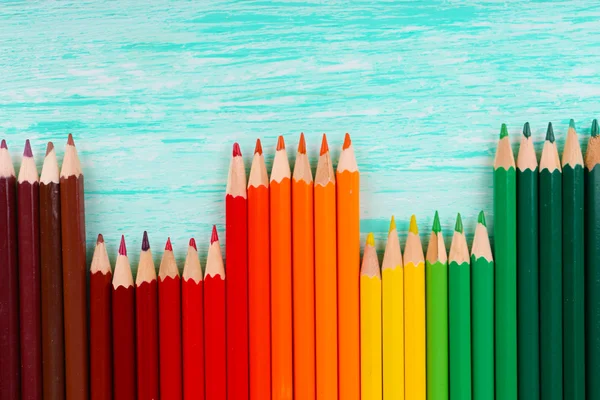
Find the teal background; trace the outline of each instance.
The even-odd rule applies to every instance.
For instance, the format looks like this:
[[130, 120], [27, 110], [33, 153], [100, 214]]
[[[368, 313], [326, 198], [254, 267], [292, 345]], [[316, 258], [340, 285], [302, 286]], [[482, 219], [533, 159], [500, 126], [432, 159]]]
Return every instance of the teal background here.
[[204, 255], [210, 236], [210, 225], [216, 223], [224, 240], [224, 192], [232, 142], [239, 141], [249, 169], [256, 136], [261, 138], [270, 167], [277, 135], [285, 134], [292, 162], [300, 131], [306, 134], [311, 161], [316, 168], [321, 133], [327, 132], [336, 163], [345, 131], [351, 132], [361, 172], [361, 232], [375, 231], [381, 250], [391, 214], [395, 214], [401, 236], [406, 234], [410, 213], [416, 213], [422, 233], [429, 230], [434, 211], [438, 208], [448, 243], [456, 212], [462, 212], [466, 232], [472, 236], [478, 211], [484, 208], [491, 229], [493, 156], [501, 122], [507, 122], [516, 151], [521, 124], [529, 120], [540, 150], [547, 122], [554, 121], [559, 149], [563, 147], [569, 118], [575, 118], [582, 143], [598, 110], [600, 90], [600, 9], [595, 1], [539, 2], [486, 1], [326, 2], [207, 1], [179, 2], [151, 0], [114, 2], [3, 2], [0, 6], [0, 137], [6, 138], [18, 172], [24, 140], [29, 137], [40, 169], [47, 140], [55, 140], [61, 160], [67, 133], [73, 132], [85, 172], [87, 233], [90, 252], [98, 232], [104, 233], [111, 255], [116, 254], [119, 234], [125, 234], [135, 263], [143, 229], [148, 230], [155, 253], [170, 234], [178, 260], [183, 260], [189, 236], [195, 236]]

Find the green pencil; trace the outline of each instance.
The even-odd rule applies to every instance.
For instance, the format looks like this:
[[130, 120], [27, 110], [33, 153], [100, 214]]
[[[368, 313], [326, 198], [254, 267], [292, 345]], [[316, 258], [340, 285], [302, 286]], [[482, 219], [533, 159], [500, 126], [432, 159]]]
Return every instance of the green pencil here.
[[496, 398], [504, 400], [517, 400], [517, 338], [516, 247], [516, 183], [515, 162], [508, 135], [506, 124], [502, 126], [494, 164], [494, 233], [496, 262], [495, 275], [495, 328], [496, 374], [495, 386], [496, 390]]
[[479, 215], [472, 246], [471, 259], [472, 325], [472, 359], [473, 399], [478, 400], [494, 400], [494, 264], [484, 214], [482, 210]]
[[565, 399], [580, 400], [585, 400], [585, 353], [584, 286], [584, 185], [583, 158], [578, 138], [576, 133], [574, 121], [570, 120], [562, 161], [563, 173], [563, 190], [562, 194], [563, 216], [563, 233], [562, 237], [563, 249], [563, 314], [564, 395]]
[[426, 353], [427, 371], [427, 400], [448, 400], [448, 280], [447, 257], [438, 214], [436, 210], [426, 258], [426, 343], [427, 349]]
[[540, 351], [541, 399], [563, 399], [562, 348], [562, 254], [562, 177], [561, 168], [553, 131], [552, 124], [549, 123], [540, 163], [539, 191], [540, 209], [540, 253]]
[[539, 378], [539, 296], [538, 239], [538, 163], [528, 122], [524, 126], [517, 161], [517, 231], [518, 244], [517, 248], [518, 320], [518, 388], [519, 399], [526, 400], [538, 400], [540, 395]]
[[450, 400], [470, 400], [472, 395], [471, 382], [471, 330], [470, 261], [468, 245], [463, 230], [463, 226], [460, 214], [458, 214], [449, 254], [449, 344], [449, 351], [450, 365], [449, 369], [450, 385]]
[[600, 139], [598, 123], [594, 118], [586, 153], [585, 166], [585, 243], [585, 257], [586, 267], [585, 279], [586, 351], [586, 396], [590, 399], [600, 399], [600, 259], [600, 166]]

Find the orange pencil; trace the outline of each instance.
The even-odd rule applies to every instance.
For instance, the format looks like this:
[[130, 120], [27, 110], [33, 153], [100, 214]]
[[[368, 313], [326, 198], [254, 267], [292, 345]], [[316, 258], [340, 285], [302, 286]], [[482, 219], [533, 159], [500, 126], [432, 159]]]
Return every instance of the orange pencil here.
[[360, 247], [359, 202], [360, 179], [354, 151], [349, 134], [346, 133], [342, 151], [338, 164], [336, 177], [337, 183], [337, 225], [338, 241], [337, 245], [338, 265], [337, 275], [338, 289], [338, 306], [339, 396], [339, 400], [360, 400], [360, 320], [359, 297]]
[[314, 285], [315, 273], [314, 269], [313, 192], [313, 181], [311, 168], [306, 152], [306, 145], [303, 133], [301, 133], [294, 169], [292, 184], [292, 227], [293, 249], [293, 335], [294, 351], [293, 355], [294, 365], [294, 397], [296, 400], [315, 399], [315, 289]]
[[316, 391], [318, 400], [338, 399], [338, 386], [337, 359], [338, 355], [337, 342], [337, 268], [336, 243], [336, 196], [335, 177], [325, 133], [322, 140], [320, 155], [315, 176], [314, 191], [314, 207], [315, 271], [316, 345]]
[[248, 270], [249, 320], [249, 349], [250, 399], [270, 400], [271, 395], [271, 342], [270, 293], [269, 223], [269, 182], [260, 140], [257, 140], [248, 183]]
[[270, 179], [270, 219], [271, 251], [271, 288], [272, 380], [272, 400], [289, 400], [293, 399], [292, 348], [292, 258], [291, 191], [290, 180], [291, 174], [283, 137], [279, 136]]

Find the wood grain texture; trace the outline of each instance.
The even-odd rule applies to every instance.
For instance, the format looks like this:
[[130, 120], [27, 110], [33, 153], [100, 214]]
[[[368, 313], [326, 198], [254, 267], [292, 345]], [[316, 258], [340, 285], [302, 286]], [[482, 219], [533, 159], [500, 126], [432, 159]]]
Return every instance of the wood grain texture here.
[[[257, 136], [262, 137], [269, 171], [277, 135], [282, 134], [293, 144], [304, 131], [314, 172], [321, 133], [328, 132], [334, 164], [338, 158], [345, 131], [351, 132], [361, 172], [361, 232], [374, 231], [378, 241], [386, 238], [389, 215], [396, 214], [402, 243], [405, 238], [409, 213], [417, 213], [422, 228], [430, 227], [434, 208], [447, 217], [441, 223], [448, 238], [456, 211], [460, 211], [468, 228], [480, 209], [486, 210], [492, 232], [492, 163], [498, 127], [506, 121], [514, 144], [523, 122], [529, 120], [538, 146], [546, 123], [553, 120], [561, 150], [570, 117], [586, 128], [597, 111], [600, 31], [596, 27], [600, 12], [593, 1], [554, 3], [551, 8], [542, 3], [466, 2], [333, 2], [270, 3], [215, 0], [183, 4], [152, 0], [121, 5], [109, 2], [78, 4], [15, 1], [0, 6], [0, 133], [13, 148], [29, 136], [36, 154], [42, 154], [46, 140], [54, 140], [61, 160], [68, 131], [74, 133], [86, 180], [86, 215], [89, 258], [98, 231], [113, 239], [122, 234], [137, 239], [145, 228], [153, 238], [170, 236], [182, 263], [189, 237], [208, 231], [213, 222], [222, 230], [225, 209], [223, 202], [231, 143], [239, 140], [243, 154], [251, 154]], [[108, 243], [110, 255], [118, 244]], [[435, 197], [428, 189], [438, 187]], [[244, 157], [249, 170], [251, 157]]]

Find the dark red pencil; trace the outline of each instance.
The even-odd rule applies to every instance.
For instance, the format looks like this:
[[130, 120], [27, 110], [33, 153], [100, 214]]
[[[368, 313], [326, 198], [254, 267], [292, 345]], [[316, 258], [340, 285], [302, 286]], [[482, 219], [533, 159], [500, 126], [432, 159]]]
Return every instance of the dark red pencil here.
[[226, 285], [227, 325], [227, 378], [229, 383], [228, 400], [243, 400], [248, 399], [248, 381], [249, 377], [248, 368], [248, 279], [247, 256], [247, 201], [245, 169], [239, 145], [235, 142], [230, 165], [226, 193], [226, 242], [227, 278]]
[[17, 239], [17, 218], [16, 177], [11, 158], [5, 140], [1, 140], [0, 149], [0, 297], [0, 366], [0, 399], [20, 399], [20, 366], [19, 343], [19, 306], [18, 269], [17, 254], [18, 250]]
[[159, 295], [159, 310], [160, 386], [161, 398], [172, 400], [182, 400], [182, 351], [181, 342], [181, 286], [179, 273], [173, 253], [170, 237], [167, 241], [159, 269], [158, 291]]
[[183, 271], [182, 292], [182, 313], [183, 381], [184, 400], [204, 400], [204, 367], [204, 344], [203, 311], [203, 288], [202, 271], [199, 259], [195, 240], [191, 237]]
[[225, 272], [216, 227], [213, 226], [210, 246], [208, 252], [204, 283], [204, 303], [205, 347], [205, 382], [206, 398], [212, 400], [225, 400], [227, 396], [226, 363], [226, 340], [225, 297]]
[[112, 272], [103, 236], [99, 233], [90, 269], [90, 378], [91, 400], [111, 400], [112, 396], [112, 350], [111, 309], [111, 290]]
[[135, 301], [136, 308], [137, 358], [137, 384], [138, 400], [157, 400], [159, 395], [158, 322], [157, 282], [154, 264], [146, 231], [144, 231], [142, 245], [136, 278]]
[[21, 365], [21, 399], [42, 399], [41, 334], [41, 309], [40, 292], [41, 284], [39, 228], [39, 189], [38, 174], [29, 141], [27, 139], [18, 178], [18, 235], [20, 327]]
[[124, 236], [122, 236], [115, 267], [114, 275], [112, 283], [112, 312], [113, 356], [113, 374], [114, 388], [113, 392], [115, 400], [130, 400], [136, 398], [136, 393], [135, 322], [134, 285], [133, 278], [128, 258]]

